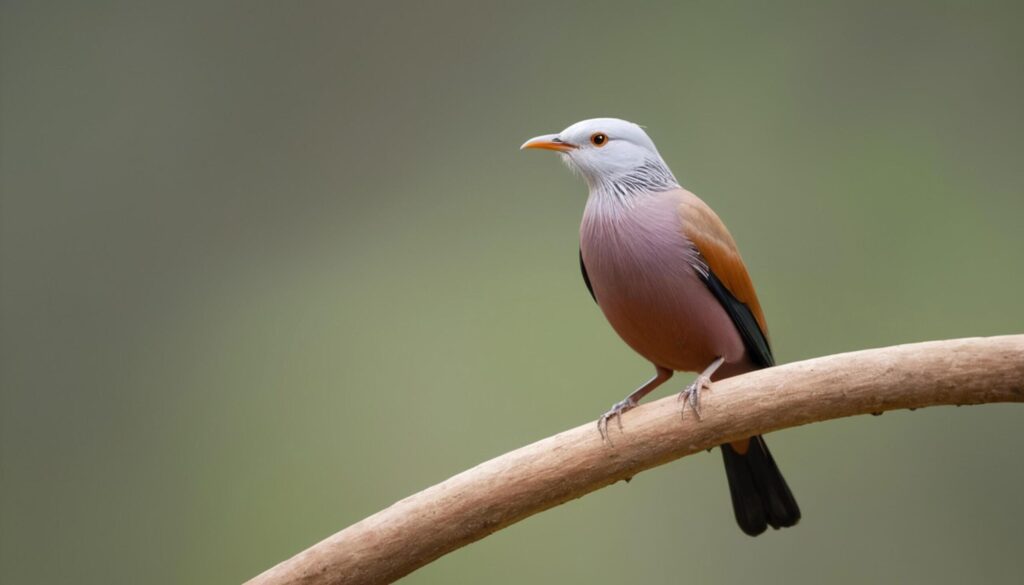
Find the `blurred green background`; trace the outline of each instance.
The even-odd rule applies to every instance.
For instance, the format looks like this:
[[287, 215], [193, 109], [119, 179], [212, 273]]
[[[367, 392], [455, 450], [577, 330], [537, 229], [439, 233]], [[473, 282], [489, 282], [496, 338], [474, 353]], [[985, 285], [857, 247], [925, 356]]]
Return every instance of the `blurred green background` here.
[[[2, 339], [0, 435], [0, 580], [4, 583], [230, 583], [244, 580], [370, 513], [492, 456], [592, 419], [650, 375], [650, 367], [618, 340], [590, 299], [577, 272], [577, 230], [586, 190], [553, 156], [516, 150], [526, 138], [593, 116], [616, 115], [644, 124], [681, 181], [715, 208], [734, 232], [760, 291], [780, 361], [919, 340], [1023, 332], [1024, 40], [1020, 2], [675, 3], [202, 3], [4, 2], [0, 19], [0, 335]], [[848, 419], [775, 433], [770, 443], [805, 512], [800, 527], [750, 540], [734, 524], [719, 453], [696, 455], [534, 517], [442, 559], [406, 578], [409, 583], [1019, 582], [1022, 571], [1023, 409], [1011, 404]]]

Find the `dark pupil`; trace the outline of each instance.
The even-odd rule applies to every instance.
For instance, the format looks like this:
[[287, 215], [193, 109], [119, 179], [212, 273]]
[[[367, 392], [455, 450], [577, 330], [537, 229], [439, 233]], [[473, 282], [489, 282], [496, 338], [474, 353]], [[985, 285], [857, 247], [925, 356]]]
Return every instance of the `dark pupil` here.
[[594, 142], [599, 145], [604, 143], [606, 137], [602, 134], [596, 134], [594, 138]]

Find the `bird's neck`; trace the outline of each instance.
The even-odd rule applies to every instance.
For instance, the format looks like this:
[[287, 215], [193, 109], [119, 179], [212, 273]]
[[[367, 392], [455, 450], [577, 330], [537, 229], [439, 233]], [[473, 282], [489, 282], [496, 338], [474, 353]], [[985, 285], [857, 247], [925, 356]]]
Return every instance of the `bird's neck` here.
[[632, 208], [641, 198], [680, 187], [674, 176], [663, 160], [651, 158], [646, 160], [639, 166], [620, 174], [585, 176], [590, 190], [588, 205], [596, 205], [611, 210]]

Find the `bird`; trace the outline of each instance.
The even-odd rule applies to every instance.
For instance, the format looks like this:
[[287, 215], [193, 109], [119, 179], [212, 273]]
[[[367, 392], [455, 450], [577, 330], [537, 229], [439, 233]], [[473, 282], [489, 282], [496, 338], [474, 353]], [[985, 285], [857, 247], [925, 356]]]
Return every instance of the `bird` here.
[[[636, 407], [639, 401], [680, 371], [697, 373], [696, 379], [679, 394], [684, 412], [688, 403], [700, 421], [702, 392], [714, 381], [774, 365], [765, 317], [749, 274], [733, 238], [720, 218], [705, 202], [680, 185], [645, 130], [637, 124], [616, 118], [594, 118], [575, 123], [558, 133], [533, 137], [520, 148], [555, 151], [586, 183], [589, 191], [580, 227], [579, 265], [588, 291], [616, 333], [633, 350], [654, 365], [655, 375], [603, 414], [596, 423], [602, 438], [607, 438], [612, 420], [622, 429], [622, 414]], [[797, 524], [801, 516], [800, 508], [761, 435], [720, 445], [735, 518], [742, 531], [751, 536]]]

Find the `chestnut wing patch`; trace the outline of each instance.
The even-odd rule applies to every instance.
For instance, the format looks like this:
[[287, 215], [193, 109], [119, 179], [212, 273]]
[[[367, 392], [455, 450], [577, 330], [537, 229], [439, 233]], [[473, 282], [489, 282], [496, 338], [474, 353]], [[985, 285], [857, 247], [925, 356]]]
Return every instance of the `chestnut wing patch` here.
[[751, 280], [734, 241], [721, 219], [699, 198], [687, 192], [678, 209], [684, 234], [694, 246], [704, 264], [700, 272], [706, 284], [734, 323], [752, 360], [762, 367], [774, 366], [774, 359], [770, 348], [765, 318]]

